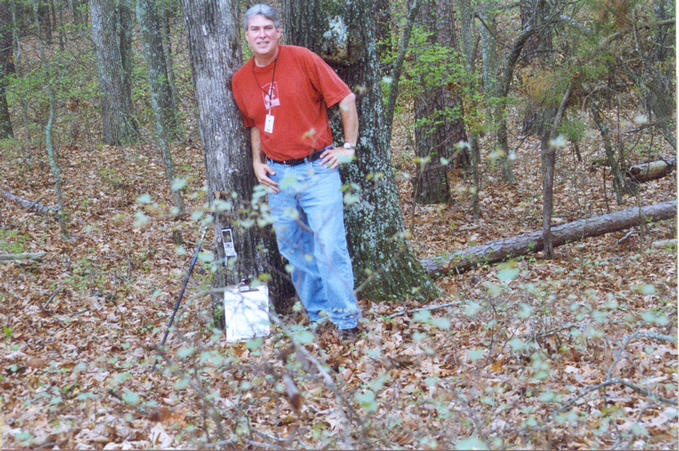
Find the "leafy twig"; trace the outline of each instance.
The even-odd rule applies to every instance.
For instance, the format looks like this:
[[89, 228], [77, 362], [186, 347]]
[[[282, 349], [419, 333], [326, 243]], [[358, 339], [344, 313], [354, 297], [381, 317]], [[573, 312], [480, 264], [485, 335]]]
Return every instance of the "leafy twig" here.
[[387, 319], [391, 319], [395, 317], [416, 312], [423, 311], [430, 311], [447, 307], [451, 306], [460, 305], [463, 301], [454, 301], [448, 303], [419, 308], [418, 308], [397, 312], [388, 316]]

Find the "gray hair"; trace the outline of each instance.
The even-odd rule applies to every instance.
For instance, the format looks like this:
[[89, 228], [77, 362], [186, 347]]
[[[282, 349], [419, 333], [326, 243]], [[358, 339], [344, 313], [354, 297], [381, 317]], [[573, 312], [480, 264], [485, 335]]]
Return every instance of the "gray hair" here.
[[276, 28], [280, 28], [280, 23], [279, 14], [277, 10], [270, 6], [265, 4], [255, 4], [247, 10], [243, 17], [243, 24], [245, 29], [248, 29], [249, 20], [256, 15], [260, 15], [264, 17], [269, 20], [273, 21]]

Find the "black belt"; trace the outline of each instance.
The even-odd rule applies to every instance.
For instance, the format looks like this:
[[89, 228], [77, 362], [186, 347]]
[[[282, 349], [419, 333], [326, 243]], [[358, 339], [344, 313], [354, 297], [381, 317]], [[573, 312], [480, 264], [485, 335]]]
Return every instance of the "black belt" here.
[[291, 159], [281, 161], [272, 159], [270, 157], [270, 160], [276, 163], [285, 165], [290, 166], [294, 166], [302, 164], [306, 162], [311, 162], [319, 159], [324, 151], [333, 147], [332, 145], [316, 151], [307, 157]]

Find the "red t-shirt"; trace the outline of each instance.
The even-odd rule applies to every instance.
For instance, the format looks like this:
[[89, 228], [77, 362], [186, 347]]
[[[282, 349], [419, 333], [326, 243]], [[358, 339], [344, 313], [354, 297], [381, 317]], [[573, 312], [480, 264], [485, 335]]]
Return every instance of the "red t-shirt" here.
[[[333, 106], [352, 92], [348, 87], [331, 68], [318, 55], [303, 47], [280, 45], [277, 60], [265, 67], [256, 67], [253, 57], [235, 73], [232, 80], [232, 88], [235, 100], [241, 112], [245, 127], [257, 126], [260, 132], [262, 148], [266, 155], [275, 160], [282, 160], [304, 157], [333, 143], [326, 109]], [[274, 124], [266, 124], [269, 108]], [[269, 91], [273, 98], [269, 102]]]

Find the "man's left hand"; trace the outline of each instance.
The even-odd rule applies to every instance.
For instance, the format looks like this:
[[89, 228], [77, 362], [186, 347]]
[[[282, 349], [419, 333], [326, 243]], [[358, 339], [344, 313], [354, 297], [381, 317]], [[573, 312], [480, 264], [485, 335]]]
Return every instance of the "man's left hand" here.
[[353, 160], [355, 155], [355, 149], [348, 149], [341, 147], [334, 147], [327, 150], [321, 154], [321, 161], [324, 166], [331, 169], [338, 167], [341, 163], [347, 163]]

